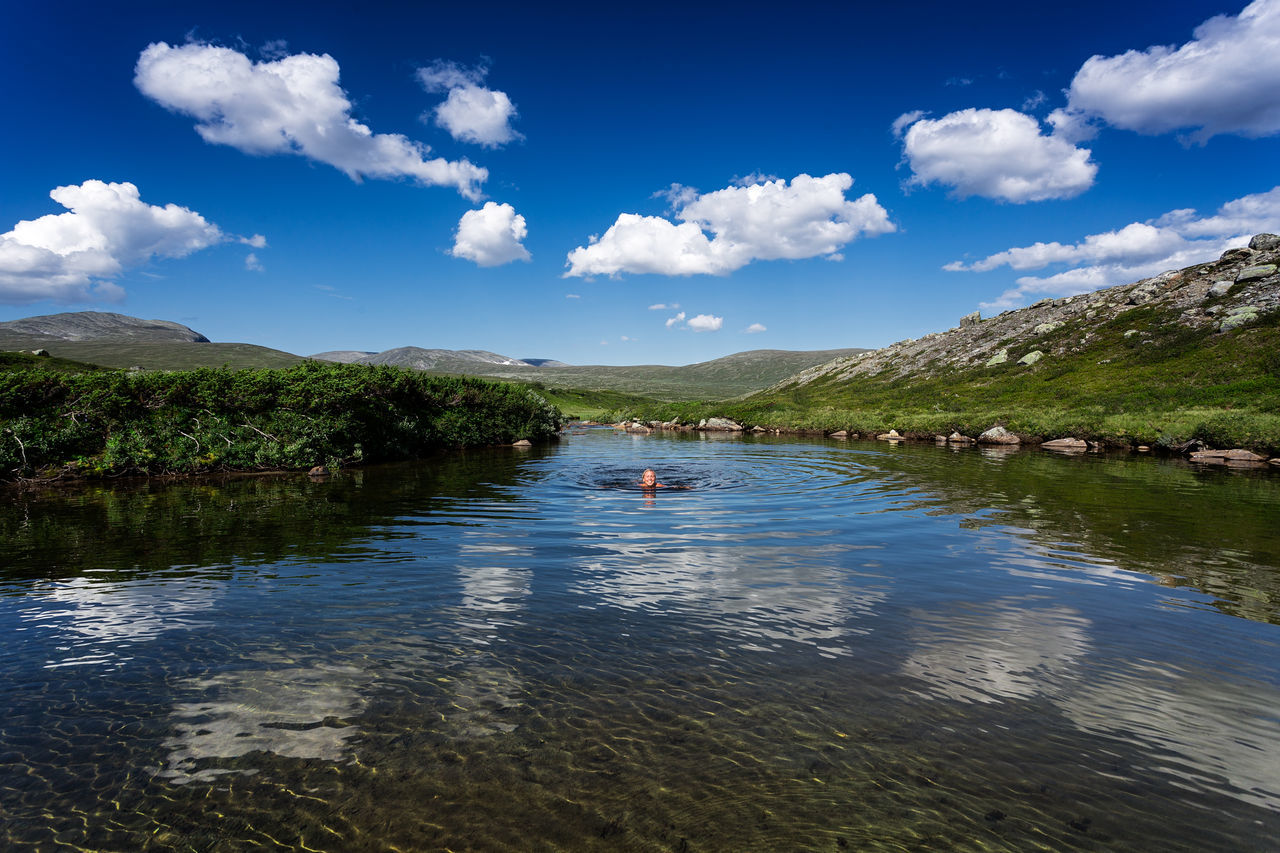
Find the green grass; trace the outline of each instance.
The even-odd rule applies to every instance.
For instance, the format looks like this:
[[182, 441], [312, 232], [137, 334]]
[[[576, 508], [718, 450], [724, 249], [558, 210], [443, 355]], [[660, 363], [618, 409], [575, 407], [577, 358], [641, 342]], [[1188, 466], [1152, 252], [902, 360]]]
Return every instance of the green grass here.
[[36, 356], [26, 352], [0, 352], [0, 372], [41, 371], [51, 373], [79, 373], [108, 371], [112, 369], [100, 365], [81, 362], [50, 356]]
[[528, 386], [563, 412], [567, 418], [581, 420], [599, 420], [617, 409], [655, 405], [658, 401], [643, 396], [615, 391], [557, 387], [546, 387], [541, 383], [535, 382]]
[[[743, 423], [790, 430], [871, 432], [892, 429], [922, 437], [956, 430], [972, 436], [997, 423], [1023, 435], [1049, 438], [1071, 436], [1123, 444], [1173, 445], [1197, 437], [1216, 447], [1239, 446], [1273, 452], [1280, 451], [1280, 311], [1264, 315], [1252, 324], [1227, 333], [1188, 329], [1167, 309], [1140, 306], [1098, 325], [1077, 321], [1043, 335], [1010, 343], [1010, 361], [998, 366], [957, 369], [938, 365], [919, 365], [903, 378], [889, 372], [841, 380], [829, 375], [806, 385], [794, 383], [736, 401], [641, 406], [612, 413], [650, 419], [694, 421], [714, 414], [731, 417]], [[1034, 366], [1016, 364], [1016, 358], [1037, 348], [1048, 354]]]
[[283, 370], [202, 369], [182, 372], [110, 372], [73, 374], [36, 370], [0, 372], [0, 477], [101, 476], [231, 470], [294, 469], [415, 458], [441, 448], [510, 443], [518, 439], [545, 440], [558, 433], [562, 416], [558, 410], [529, 388], [475, 379], [432, 376], [400, 368], [307, 363]]

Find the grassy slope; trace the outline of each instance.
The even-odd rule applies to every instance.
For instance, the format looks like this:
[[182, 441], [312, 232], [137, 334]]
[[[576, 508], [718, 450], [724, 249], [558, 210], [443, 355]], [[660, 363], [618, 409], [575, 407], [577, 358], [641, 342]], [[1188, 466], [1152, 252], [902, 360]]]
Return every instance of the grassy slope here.
[[2, 342], [6, 348], [17, 349], [43, 348], [56, 357], [118, 368], [140, 367], [150, 370], [188, 370], [204, 367], [227, 367], [238, 369], [290, 367], [304, 361], [301, 357], [285, 352], [245, 343], [210, 343], [108, 340], [86, 341], [38, 341], [26, 346], [15, 345], [7, 339]]
[[[720, 413], [753, 424], [794, 429], [870, 431], [892, 428], [925, 436], [958, 430], [971, 436], [998, 422], [1018, 433], [1048, 437], [1072, 435], [1121, 443], [1171, 444], [1197, 437], [1215, 446], [1244, 446], [1273, 451], [1280, 450], [1280, 315], [1272, 313], [1227, 334], [1180, 326], [1169, 308], [1145, 306], [1130, 309], [1099, 325], [1075, 321], [1035, 339], [1018, 342], [1021, 349], [1052, 351], [1057, 343], [1084, 341], [1077, 352], [1046, 358], [1031, 367], [1010, 362], [994, 367], [931, 370], [929, 365], [915, 365], [907, 379], [885, 374], [842, 381], [828, 376], [806, 385], [790, 383], [733, 403], [655, 406], [631, 411], [644, 418], [698, 418]], [[1124, 336], [1132, 328], [1140, 334]]]

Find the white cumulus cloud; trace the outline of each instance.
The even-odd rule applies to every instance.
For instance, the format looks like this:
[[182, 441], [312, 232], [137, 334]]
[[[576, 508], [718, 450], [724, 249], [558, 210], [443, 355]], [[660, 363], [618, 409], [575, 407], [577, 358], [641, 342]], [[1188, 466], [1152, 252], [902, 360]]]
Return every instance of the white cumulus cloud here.
[[760, 323], [752, 323], [743, 331], [747, 334], [752, 334], [761, 333], [767, 331], [767, 327]]
[[1004, 266], [1014, 270], [1040, 269], [1057, 264], [1068, 268], [1047, 276], [1026, 276], [1016, 279], [1016, 287], [1005, 291], [997, 299], [981, 304], [983, 308], [1001, 310], [1023, 304], [1029, 295], [1065, 296], [1132, 281], [1214, 259], [1229, 247], [1245, 245], [1255, 232], [1280, 232], [1280, 185], [1269, 191], [1246, 196], [1224, 203], [1214, 215], [1201, 217], [1192, 209], [1174, 210], [1147, 222], [1131, 223], [1116, 230], [1089, 235], [1076, 243], [1038, 242], [1029, 246], [1011, 248], [968, 264], [958, 261], [945, 265], [945, 270], [985, 272]]
[[438, 60], [430, 66], [418, 69], [417, 76], [426, 91], [435, 93], [448, 92], [446, 100], [434, 109], [436, 123], [458, 140], [494, 148], [523, 137], [511, 127], [511, 122], [517, 115], [516, 107], [505, 92], [481, 86], [488, 72], [488, 67], [466, 68], [444, 60]]
[[135, 85], [145, 95], [170, 110], [197, 118], [196, 130], [206, 142], [230, 146], [252, 155], [295, 153], [338, 168], [354, 180], [364, 177], [386, 178], [409, 177], [424, 185], [453, 186], [466, 197], [477, 201], [488, 171], [465, 160], [453, 161], [431, 156], [429, 147], [399, 134], [377, 134], [351, 116], [352, 104], [339, 84], [339, 63], [328, 55], [296, 54], [272, 61], [255, 62], [234, 49], [198, 43], [174, 47], [159, 41], [142, 51], [135, 70]]
[[518, 260], [529, 261], [531, 256], [522, 243], [528, 233], [525, 218], [516, 212], [510, 204], [499, 204], [489, 200], [481, 209], [468, 211], [461, 216], [456, 235], [455, 244], [450, 253], [455, 257], [470, 260], [483, 267], [498, 266]]
[[684, 322], [686, 318], [686, 313], [682, 311], [677, 314], [667, 319], [665, 322], [666, 327], [670, 328]]
[[952, 188], [958, 197], [979, 196], [1016, 203], [1075, 197], [1091, 187], [1098, 168], [1090, 159], [1091, 150], [1079, 148], [1057, 135], [1044, 135], [1037, 119], [1011, 109], [998, 110], [969, 108], [935, 119], [918, 118], [908, 121], [915, 113], [907, 113], [894, 122], [895, 132], [903, 136], [904, 159], [914, 173], [908, 183], [924, 186], [935, 182]]
[[667, 304], [665, 303], [657, 303], [648, 306], [648, 310], [675, 310], [680, 307], [678, 303]]
[[130, 267], [142, 265], [154, 257], [178, 258], [231, 239], [197, 212], [174, 204], [158, 206], [142, 203], [138, 188], [130, 182], [110, 183], [92, 179], [82, 184], [56, 187], [49, 196], [69, 211], [18, 222], [11, 231], [0, 235], [0, 301], [13, 304], [49, 299], [66, 302], [100, 299], [115, 300], [123, 296], [123, 290], [108, 280]]
[[688, 328], [695, 332], [717, 331], [723, 326], [723, 318], [707, 314], [701, 314], [688, 319], [687, 324]]
[[1202, 143], [1218, 133], [1257, 137], [1280, 134], [1280, 0], [1255, 0], [1236, 16], [1220, 15], [1203, 22], [1194, 32], [1194, 38], [1181, 46], [1154, 46], [1109, 57], [1093, 56], [1076, 72], [1068, 92], [1068, 106], [1062, 119], [1076, 124], [1097, 118], [1112, 126], [1151, 135], [1180, 130], [1194, 130], [1190, 138]]
[[264, 268], [256, 253], [250, 252], [245, 259], [245, 266], [246, 270], [260, 272], [264, 270]]
[[852, 201], [844, 196], [854, 181], [847, 173], [833, 173], [817, 179], [802, 173], [791, 181], [773, 180], [747, 186], [734, 186], [704, 194], [683, 191], [671, 194], [676, 222], [660, 217], [623, 213], [601, 238], [568, 253], [566, 276], [615, 275], [622, 273], [649, 273], [665, 275], [727, 274], [757, 260], [798, 259], [835, 254], [844, 245], [861, 235], [876, 235], [896, 230], [886, 211], [870, 192]]

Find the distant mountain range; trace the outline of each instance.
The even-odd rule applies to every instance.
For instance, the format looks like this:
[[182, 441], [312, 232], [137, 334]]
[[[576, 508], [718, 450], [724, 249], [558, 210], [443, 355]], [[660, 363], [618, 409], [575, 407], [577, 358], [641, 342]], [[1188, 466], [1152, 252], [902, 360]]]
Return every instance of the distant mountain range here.
[[[691, 365], [577, 366], [546, 358], [514, 358], [483, 350], [447, 350], [406, 346], [379, 352], [340, 350], [313, 354], [310, 359], [347, 363], [386, 364], [438, 373], [461, 374], [536, 383], [557, 387], [618, 391], [670, 400], [721, 399], [756, 392], [809, 368], [866, 351], [856, 348], [812, 351], [753, 350]], [[213, 343], [200, 333], [178, 323], [103, 312], [69, 312], [0, 323], [0, 350], [46, 350], [55, 356], [114, 367], [141, 367], [147, 369], [189, 369], [202, 366], [283, 367], [303, 361], [302, 356], [245, 343]]]

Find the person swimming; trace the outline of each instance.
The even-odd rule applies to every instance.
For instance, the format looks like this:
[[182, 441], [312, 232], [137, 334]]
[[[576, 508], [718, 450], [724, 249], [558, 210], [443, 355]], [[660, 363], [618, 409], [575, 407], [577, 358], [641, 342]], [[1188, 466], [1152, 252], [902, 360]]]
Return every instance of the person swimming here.
[[665, 484], [659, 483], [655, 472], [651, 469], [645, 469], [638, 484], [643, 488], [647, 489], [656, 488], [666, 488]]

